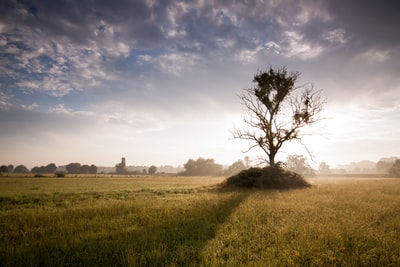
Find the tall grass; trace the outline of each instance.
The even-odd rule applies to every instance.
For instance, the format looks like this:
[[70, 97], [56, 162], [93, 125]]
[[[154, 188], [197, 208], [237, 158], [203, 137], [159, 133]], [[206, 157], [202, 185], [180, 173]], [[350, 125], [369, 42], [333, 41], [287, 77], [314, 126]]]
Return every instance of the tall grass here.
[[[20, 192], [10, 184], [10, 178], [0, 178], [0, 266], [7, 266], [383, 266], [400, 266], [400, 179], [373, 179], [313, 180], [311, 189], [288, 191], [260, 191], [256, 190], [228, 191], [210, 185], [218, 180], [179, 178], [157, 178], [132, 180], [117, 177], [112, 181], [90, 178], [83, 178], [74, 184], [65, 177], [65, 190], [61, 193], [59, 179], [44, 178], [38, 182], [35, 178], [24, 178], [13, 185], [20, 188]], [[94, 179], [96, 183], [91, 191], [89, 185]]]

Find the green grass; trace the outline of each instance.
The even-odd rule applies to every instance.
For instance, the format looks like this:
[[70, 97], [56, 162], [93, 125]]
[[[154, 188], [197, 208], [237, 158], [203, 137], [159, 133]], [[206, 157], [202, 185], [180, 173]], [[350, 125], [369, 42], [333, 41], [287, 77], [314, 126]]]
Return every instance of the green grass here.
[[7, 266], [400, 266], [400, 179], [350, 179], [311, 179], [313, 187], [309, 189], [286, 191], [235, 190], [220, 189], [215, 186], [223, 178], [196, 177], [146, 177], [126, 178], [120, 177], [106, 178], [32, 178], [2, 177], [0, 183], [0, 266]]

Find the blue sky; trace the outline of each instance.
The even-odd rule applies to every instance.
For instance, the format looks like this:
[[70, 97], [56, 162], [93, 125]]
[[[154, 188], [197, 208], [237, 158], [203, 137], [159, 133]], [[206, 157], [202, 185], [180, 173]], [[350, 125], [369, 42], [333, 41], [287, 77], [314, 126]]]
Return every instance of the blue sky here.
[[[243, 89], [251, 87], [254, 73], [272, 66], [286, 66], [289, 71], [301, 71], [300, 83], [312, 83], [327, 99], [324, 115], [330, 119], [315, 127], [324, 135], [313, 136], [304, 140], [314, 155], [314, 165], [324, 161], [331, 165], [367, 159], [376, 160], [382, 157], [400, 156], [400, 36], [397, 29], [400, 24], [400, 6], [398, 1], [269, 0], [263, 1], [158, 1], [154, 0], [132, 1], [44, 1], [0, 0], [0, 164], [25, 164], [28, 168], [53, 162], [60, 166], [72, 162], [112, 166], [125, 156], [129, 165], [182, 165], [190, 158], [209, 157], [224, 165], [246, 156], [241, 151], [248, 147], [247, 143], [232, 138], [233, 126], [241, 124], [243, 111], [237, 96]], [[308, 154], [301, 146], [293, 144], [283, 148], [280, 160], [291, 154]], [[248, 156], [255, 159], [263, 154], [259, 151], [252, 151]]]

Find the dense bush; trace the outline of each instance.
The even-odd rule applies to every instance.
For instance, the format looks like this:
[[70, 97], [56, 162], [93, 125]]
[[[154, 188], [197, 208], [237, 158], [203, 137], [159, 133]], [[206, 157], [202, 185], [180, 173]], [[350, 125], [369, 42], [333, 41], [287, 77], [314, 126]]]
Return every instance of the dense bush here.
[[263, 168], [249, 168], [248, 170], [244, 170], [237, 174], [228, 178], [226, 182], [227, 186], [233, 186], [249, 188], [274, 189], [288, 189], [303, 188], [307, 188], [311, 186], [302, 176], [296, 173], [282, 169], [281, 167], [275, 166], [271, 166]]
[[66, 173], [62, 171], [58, 171], [56, 172], [55, 173], [55, 177], [61, 178], [66, 176]]

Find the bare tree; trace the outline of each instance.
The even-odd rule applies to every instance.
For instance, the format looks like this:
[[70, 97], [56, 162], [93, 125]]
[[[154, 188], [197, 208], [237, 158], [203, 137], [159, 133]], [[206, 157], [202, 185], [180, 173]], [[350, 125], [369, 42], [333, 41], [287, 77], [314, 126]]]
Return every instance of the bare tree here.
[[245, 89], [239, 97], [245, 109], [246, 114], [243, 119], [248, 128], [234, 130], [234, 138], [244, 139], [250, 141], [251, 145], [246, 152], [256, 147], [261, 148], [268, 156], [267, 161], [271, 167], [276, 165], [275, 158], [282, 145], [289, 141], [296, 140], [302, 144], [302, 138], [306, 135], [311, 134], [304, 131], [305, 127], [309, 126], [322, 119], [321, 115], [322, 107], [325, 101], [321, 99], [320, 91], [315, 91], [312, 85], [294, 86], [300, 74], [299, 72], [289, 73], [284, 67], [275, 69], [271, 67], [267, 70], [256, 74], [253, 79], [254, 87], [249, 89]]

